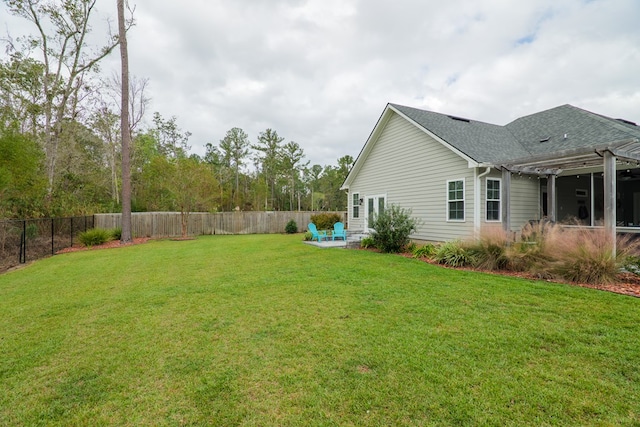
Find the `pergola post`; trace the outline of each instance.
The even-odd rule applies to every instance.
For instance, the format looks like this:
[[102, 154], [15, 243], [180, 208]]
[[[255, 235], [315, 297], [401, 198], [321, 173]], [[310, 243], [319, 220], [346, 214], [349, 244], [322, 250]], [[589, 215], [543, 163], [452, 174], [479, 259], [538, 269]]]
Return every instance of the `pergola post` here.
[[616, 225], [617, 221], [616, 214], [616, 156], [607, 149], [604, 153], [604, 215], [605, 231], [612, 243], [612, 251], [614, 258], [616, 255]]
[[556, 222], [557, 218], [556, 217], [556, 174], [551, 174], [547, 176], [547, 220], [551, 222]]
[[508, 169], [504, 168], [502, 170], [502, 222], [503, 228], [505, 232], [510, 233], [511, 227], [510, 217], [511, 205], [511, 173]]

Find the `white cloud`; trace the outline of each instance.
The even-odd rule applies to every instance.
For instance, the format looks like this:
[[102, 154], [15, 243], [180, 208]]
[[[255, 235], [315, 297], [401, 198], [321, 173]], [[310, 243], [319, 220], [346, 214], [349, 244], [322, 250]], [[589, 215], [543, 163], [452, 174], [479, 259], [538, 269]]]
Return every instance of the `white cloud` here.
[[[190, 0], [179, 2], [135, 1], [137, 26], [129, 34], [131, 68], [135, 75], [150, 78], [151, 111], [159, 111], [164, 117], [177, 116], [179, 126], [192, 132], [191, 145], [201, 155], [207, 142], [217, 143], [232, 126], [243, 127], [253, 141], [269, 126], [282, 136], [300, 143], [311, 163], [334, 164], [342, 155], [357, 155], [388, 101], [503, 124], [518, 116], [568, 103], [604, 114], [640, 122], [640, 90], [636, 85], [640, 69], [640, 33], [637, 29], [640, 4], [637, 0], [533, 0], [515, 3], [505, 0], [396, 0], [392, 2], [377, 0]], [[114, 55], [103, 67], [117, 69], [119, 59]], [[12, 19], [9, 31], [17, 24]]]

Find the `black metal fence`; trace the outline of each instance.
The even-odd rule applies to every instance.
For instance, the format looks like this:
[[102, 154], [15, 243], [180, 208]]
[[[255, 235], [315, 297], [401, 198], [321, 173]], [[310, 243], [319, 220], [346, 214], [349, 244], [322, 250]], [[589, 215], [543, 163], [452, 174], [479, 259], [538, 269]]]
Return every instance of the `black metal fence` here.
[[0, 221], [0, 272], [5, 271], [20, 264], [52, 255], [65, 248], [73, 246], [78, 234], [94, 227], [94, 216], [80, 216], [76, 217], [40, 219], [14, 220], [8, 220]]

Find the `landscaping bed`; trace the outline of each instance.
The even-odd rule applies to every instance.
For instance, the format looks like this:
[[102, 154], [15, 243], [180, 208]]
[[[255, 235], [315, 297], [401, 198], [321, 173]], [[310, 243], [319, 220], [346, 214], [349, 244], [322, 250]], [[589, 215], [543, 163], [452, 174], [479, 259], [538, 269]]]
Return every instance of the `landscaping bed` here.
[[81, 245], [75, 245], [72, 247], [65, 248], [61, 250], [56, 252], [56, 254], [60, 254], [74, 252], [89, 250], [105, 249], [123, 247], [145, 243], [151, 239], [147, 237], [141, 237], [137, 238], [133, 238], [132, 243], [122, 244], [120, 240], [112, 240], [99, 245], [95, 245], [89, 247]]

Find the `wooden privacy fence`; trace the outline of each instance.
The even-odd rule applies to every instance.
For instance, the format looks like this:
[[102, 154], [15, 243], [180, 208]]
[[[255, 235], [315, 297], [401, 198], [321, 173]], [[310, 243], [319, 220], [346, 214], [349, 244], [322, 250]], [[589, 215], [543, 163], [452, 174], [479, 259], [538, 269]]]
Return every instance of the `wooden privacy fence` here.
[[[276, 211], [264, 212], [252, 211], [251, 212], [189, 213], [187, 235], [238, 234], [265, 234], [284, 233], [286, 224], [291, 220], [295, 220], [299, 232], [305, 231], [312, 215], [324, 212], [290, 212]], [[173, 237], [182, 235], [181, 216], [179, 212], [143, 212], [139, 213], [132, 213], [132, 232], [135, 237]], [[94, 214], [96, 228], [113, 229], [121, 226], [121, 214], [117, 213], [110, 214]], [[346, 225], [346, 212], [334, 212], [341, 215]]]

